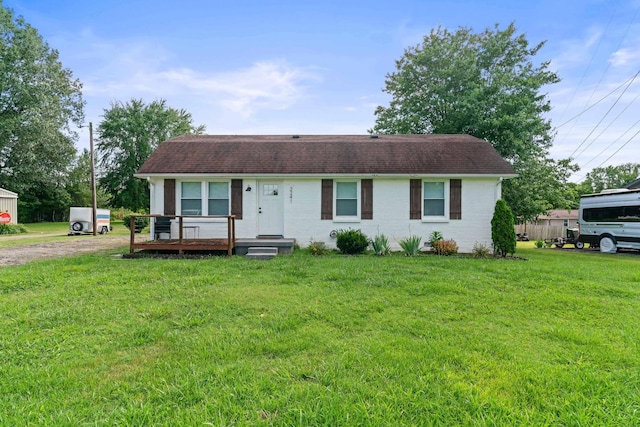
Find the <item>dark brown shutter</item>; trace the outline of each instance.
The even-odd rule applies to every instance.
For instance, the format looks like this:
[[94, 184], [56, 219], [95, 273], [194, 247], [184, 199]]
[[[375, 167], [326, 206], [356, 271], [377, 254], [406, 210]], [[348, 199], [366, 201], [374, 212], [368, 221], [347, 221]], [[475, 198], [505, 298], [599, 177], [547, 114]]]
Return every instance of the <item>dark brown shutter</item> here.
[[365, 220], [369, 220], [373, 219], [373, 179], [361, 179], [361, 219]]
[[175, 215], [176, 211], [176, 179], [164, 179], [164, 215]]
[[450, 179], [450, 220], [458, 220], [462, 219], [461, 206], [461, 179]]
[[421, 219], [422, 215], [422, 181], [419, 179], [410, 179], [410, 219]]
[[236, 219], [242, 219], [243, 209], [243, 179], [231, 179], [231, 215], [235, 215]]
[[333, 179], [322, 179], [321, 205], [321, 220], [329, 220], [333, 219]]

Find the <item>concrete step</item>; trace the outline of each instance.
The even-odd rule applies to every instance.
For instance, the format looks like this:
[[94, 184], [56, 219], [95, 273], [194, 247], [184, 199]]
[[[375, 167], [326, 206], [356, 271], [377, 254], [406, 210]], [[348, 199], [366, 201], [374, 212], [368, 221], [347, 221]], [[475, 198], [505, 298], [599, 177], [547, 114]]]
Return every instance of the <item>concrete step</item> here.
[[278, 247], [249, 247], [246, 256], [247, 259], [268, 260], [273, 258], [273, 257], [277, 256], [278, 252]]
[[276, 247], [249, 247], [248, 250], [247, 254], [260, 253], [270, 254], [277, 255], [278, 253], [278, 248]]
[[273, 239], [242, 238], [236, 239], [235, 246], [235, 251], [237, 255], [247, 255], [249, 247], [274, 247], [278, 248], [278, 255], [292, 254], [295, 243], [295, 239]]

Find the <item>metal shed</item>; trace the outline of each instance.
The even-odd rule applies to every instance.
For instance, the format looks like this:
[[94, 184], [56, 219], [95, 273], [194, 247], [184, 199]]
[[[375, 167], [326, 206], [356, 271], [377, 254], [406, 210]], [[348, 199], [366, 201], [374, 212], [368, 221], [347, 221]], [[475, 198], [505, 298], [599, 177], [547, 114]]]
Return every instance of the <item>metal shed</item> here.
[[6, 212], [10, 217], [10, 224], [18, 224], [17, 211], [17, 204], [18, 194], [8, 190], [0, 188], [0, 223], [7, 216]]

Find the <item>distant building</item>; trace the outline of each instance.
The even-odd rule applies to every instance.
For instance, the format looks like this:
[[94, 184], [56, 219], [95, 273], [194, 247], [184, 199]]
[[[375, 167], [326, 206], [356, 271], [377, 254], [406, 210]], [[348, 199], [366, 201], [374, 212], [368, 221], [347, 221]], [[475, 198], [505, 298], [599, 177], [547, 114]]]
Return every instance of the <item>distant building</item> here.
[[17, 204], [18, 194], [2, 188], [0, 188], [0, 223], [18, 224], [17, 213]]
[[578, 219], [578, 210], [576, 209], [572, 210], [559, 209], [555, 210], [550, 210], [548, 215], [540, 215], [533, 223], [537, 225], [553, 226], [568, 227], [573, 227], [577, 225]]

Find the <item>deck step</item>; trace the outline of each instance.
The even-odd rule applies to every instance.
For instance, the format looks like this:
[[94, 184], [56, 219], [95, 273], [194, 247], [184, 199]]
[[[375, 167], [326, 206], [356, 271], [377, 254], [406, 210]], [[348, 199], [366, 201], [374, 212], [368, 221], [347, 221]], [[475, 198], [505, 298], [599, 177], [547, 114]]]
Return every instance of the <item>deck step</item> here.
[[249, 247], [245, 258], [252, 259], [267, 260], [271, 259], [276, 256], [277, 256], [278, 252], [278, 247]]
[[247, 255], [249, 247], [274, 247], [278, 248], [278, 255], [292, 254], [295, 243], [295, 239], [286, 238], [282, 239], [268, 239], [246, 238], [240, 238], [235, 240], [235, 252], [239, 255]]

